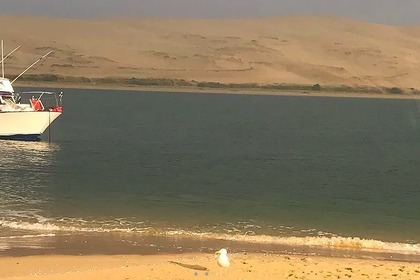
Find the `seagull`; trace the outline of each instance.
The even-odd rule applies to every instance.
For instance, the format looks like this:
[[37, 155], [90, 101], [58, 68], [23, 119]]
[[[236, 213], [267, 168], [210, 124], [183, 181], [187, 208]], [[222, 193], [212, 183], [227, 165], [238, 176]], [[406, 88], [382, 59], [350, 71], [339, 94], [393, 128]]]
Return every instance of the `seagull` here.
[[227, 274], [227, 269], [230, 265], [230, 261], [228, 256], [227, 255], [227, 250], [224, 248], [222, 248], [222, 249], [216, 252], [215, 255], [215, 259], [216, 259], [218, 264], [221, 268], [222, 276], [223, 274], [223, 268], [225, 268]]

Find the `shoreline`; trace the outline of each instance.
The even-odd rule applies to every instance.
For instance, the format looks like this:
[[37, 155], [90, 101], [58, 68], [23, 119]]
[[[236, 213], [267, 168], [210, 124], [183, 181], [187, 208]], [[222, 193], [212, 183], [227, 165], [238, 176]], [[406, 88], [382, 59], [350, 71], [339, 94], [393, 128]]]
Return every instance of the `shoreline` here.
[[189, 86], [154, 86], [128, 85], [126, 86], [119, 84], [114, 85], [104, 84], [68, 83], [64, 82], [23, 82], [21, 81], [14, 87], [19, 88], [35, 88], [58, 89], [85, 89], [132, 91], [162, 92], [169, 93], [218, 94], [243, 95], [268, 96], [289, 96], [312, 97], [350, 98], [386, 99], [420, 100], [420, 94], [408, 94], [378, 93], [364, 93], [361, 91], [354, 92], [344, 91], [329, 91], [323, 90], [317, 91], [295, 90], [275, 90], [259, 88], [231, 88], [225, 87], [218, 88]]
[[104, 255], [70, 256], [60, 255], [17, 257], [0, 257], [0, 274], [3, 279], [18, 279], [22, 280], [39, 279], [43, 280], [52, 279], [62, 280], [67, 279], [201, 279], [257, 279], [298, 279], [418, 279], [420, 275], [420, 263], [387, 261], [316, 257], [318, 256], [305, 257], [280, 254], [259, 254], [233, 253], [229, 251], [231, 264], [227, 271], [223, 271], [218, 267], [213, 253], [164, 254], [143, 256], [139, 255]]
[[[240, 239], [219, 238], [197, 237], [178, 235], [169, 236], [157, 235], [141, 235], [118, 232], [111, 233], [99, 233], [61, 234], [49, 233], [29, 235], [16, 235], [9, 237], [0, 237], [0, 257], [12, 257], [54, 255], [149, 255], [172, 254], [210, 253], [217, 250], [217, 248], [224, 247], [236, 253], [267, 254], [278, 254], [358, 259], [370, 259], [388, 261], [420, 262], [420, 254], [416, 251], [403, 251], [375, 248], [375, 244], [370, 248], [363, 248], [360, 240], [355, 239], [331, 241], [327, 240], [309, 239], [299, 245], [294, 240], [290, 244], [266, 240], [266, 242], [247, 241]], [[326, 246], [324, 242], [337, 242], [336, 246]], [[388, 246], [403, 246], [396, 243], [393, 245], [389, 242]], [[363, 242], [374, 243], [374, 240], [364, 240]], [[319, 242], [319, 246], [313, 245], [314, 241]]]

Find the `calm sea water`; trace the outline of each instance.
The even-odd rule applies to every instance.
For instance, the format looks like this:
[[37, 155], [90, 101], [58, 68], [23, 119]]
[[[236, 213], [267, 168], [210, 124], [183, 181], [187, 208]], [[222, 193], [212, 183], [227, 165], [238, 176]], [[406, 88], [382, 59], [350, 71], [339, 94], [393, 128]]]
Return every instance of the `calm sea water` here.
[[38, 236], [46, 237], [73, 234], [129, 233], [136, 235], [181, 236], [234, 240], [255, 243], [273, 243], [324, 248], [385, 251], [420, 255], [420, 100], [367, 99], [165, 93], [90, 90], [65, 90], [64, 113], [51, 128], [51, 144], [45, 139], [38, 143], [0, 141], [0, 250], [11, 249], [8, 240]]

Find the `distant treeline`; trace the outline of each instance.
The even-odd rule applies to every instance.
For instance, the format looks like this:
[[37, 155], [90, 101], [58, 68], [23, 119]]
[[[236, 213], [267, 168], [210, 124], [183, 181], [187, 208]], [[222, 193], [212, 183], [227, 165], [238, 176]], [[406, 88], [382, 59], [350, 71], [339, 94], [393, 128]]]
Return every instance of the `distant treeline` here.
[[392, 94], [420, 94], [420, 90], [412, 88], [408, 89], [404, 89], [396, 87], [381, 87], [359, 86], [350, 86], [342, 85], [336, 86], [315, 84], [313, 85], [289, 84], [282, 83], [268, 84], [246, 83], [228, 83], [197, 81], [187, 81], [183, 79], [151, 78], [125, 78], [117, 77], [95, 78], [63, 76], [52, 74], [34, 74], [30, 75], [26, 75], [20, 78], [21, 81], [32, 82], [45, 82], [69, 84], [80, 84], [94, 86], [105, 86], [109, 85], [121, 87], [139, 87], [143, 86], [148, 87], [186, 87], [202, 89], [251, 90], [278, 91], [301, 91], [304, 93], [317, 92], [321, 91], [325, 92], [362, 93], [372, 93], [381, 94], [385, 93]]

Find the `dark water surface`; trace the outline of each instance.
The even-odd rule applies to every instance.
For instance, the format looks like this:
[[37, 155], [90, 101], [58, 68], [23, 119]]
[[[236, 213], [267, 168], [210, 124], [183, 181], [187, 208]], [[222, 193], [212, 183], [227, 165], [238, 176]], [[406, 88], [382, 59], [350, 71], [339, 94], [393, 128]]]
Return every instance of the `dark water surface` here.
[[262, 244], [280, 244], [296, 247], [307, 245], [319, 248], [363, 250], [420, 255], [420, 100], [332, 98], [166, 93], [91, 90], [65, 90], [64, 113], [51, 127], [52, 140], [36, 143], [0, 141], [0, 250], [7, 250], [36, 238], [56, 238], [66, 235], [128, 234], [143, 238], [147, 236], [209, 238]]

